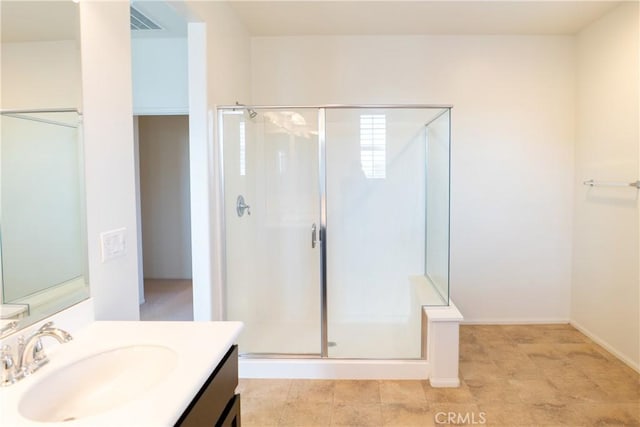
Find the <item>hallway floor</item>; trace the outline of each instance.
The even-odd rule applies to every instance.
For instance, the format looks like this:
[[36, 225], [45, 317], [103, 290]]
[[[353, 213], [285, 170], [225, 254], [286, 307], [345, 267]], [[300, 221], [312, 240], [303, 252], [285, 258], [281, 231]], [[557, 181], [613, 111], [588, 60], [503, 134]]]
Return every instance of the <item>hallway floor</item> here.
[[427, 381], [273, 380], [241, 379], [239, 389], [242, 396], [242, 426], [397, 426], [401, 427], [442, 425], [555, 426], [640, 426], [640, 375], [569, 325], [483, 326], [461, 325], [460, 367], [462, 386], [456, 389], [433, 389]]
[[193, 305], [192, 284], [192, 280], [168, 279], [144, 279], [145, 303], [140, 306], [140, 320], [147, 321], [193, 321]]

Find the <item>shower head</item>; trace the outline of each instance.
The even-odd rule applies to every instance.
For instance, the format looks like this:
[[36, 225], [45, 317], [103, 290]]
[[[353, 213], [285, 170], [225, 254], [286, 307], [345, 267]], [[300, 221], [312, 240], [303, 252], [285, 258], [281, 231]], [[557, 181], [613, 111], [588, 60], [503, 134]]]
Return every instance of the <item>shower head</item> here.
[[244, 109], [245, 113], [250, 119], [254, 119], [257, 115], [257, 112], [254, 110], [236, 101], [236, 106], [242, 107]]

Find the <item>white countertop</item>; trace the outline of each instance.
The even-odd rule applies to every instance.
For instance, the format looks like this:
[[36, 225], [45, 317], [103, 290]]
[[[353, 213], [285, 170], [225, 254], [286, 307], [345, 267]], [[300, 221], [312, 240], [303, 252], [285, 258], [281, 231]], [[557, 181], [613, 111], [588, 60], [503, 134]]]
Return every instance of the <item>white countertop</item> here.
[[[28, 377], [10, 386], [0, 388], [0, 425], [15, 427], [29, 426], [76, 427], [125, 426], [148, 427], [172, 426], [184, 411], [231, 346], [235, 343], [242, 327], [242, 322], [111, 322], [97, 321], [74, 334], [74, 340], [66, 344], [53, 346], [53, 340], [45, 338], [43, 342], [49, 356], [50, 362]], [[59, 369], [88, 356], [121, 347], [135, 345], [157, 345], [169, 347], [178, 354], [177, 364], [160, 383], [137, 398], [106, 412], [72, 421], [45, 423], [30, 420], [22, 416], [17, 409], [20, 399], [31, 387], [43, 378]]]
[[23, 304], [0, 304], [0, 319], [11, 321], [16, 319], [13, 319], [21, 316], [28, 312], [29, 305]]

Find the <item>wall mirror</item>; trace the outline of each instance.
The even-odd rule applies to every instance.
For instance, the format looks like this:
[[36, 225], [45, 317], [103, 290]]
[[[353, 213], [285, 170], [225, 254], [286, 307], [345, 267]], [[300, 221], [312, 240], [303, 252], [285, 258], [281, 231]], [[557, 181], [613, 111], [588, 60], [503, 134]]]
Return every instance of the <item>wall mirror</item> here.
[[0, 3], [1, 21], [1, 75], [0, 108], [1, 112], [0, 139], [0, 270], [2, 281], [0, 320], [1, 335], [7, 335], [89, 297], [87, 257], [82, 135], [80, 50], [78, 5], [71, 1], [4, 1]]

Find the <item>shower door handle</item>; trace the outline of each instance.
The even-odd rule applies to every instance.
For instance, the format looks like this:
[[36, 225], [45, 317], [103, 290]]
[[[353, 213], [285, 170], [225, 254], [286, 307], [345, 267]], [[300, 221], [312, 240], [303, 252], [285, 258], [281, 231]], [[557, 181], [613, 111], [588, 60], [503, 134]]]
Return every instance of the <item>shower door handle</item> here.
[[313, 223], [311, 229], [311, 247], [314, 248], [316, 247], [317, 239], [317, 228], [315, 223]]

